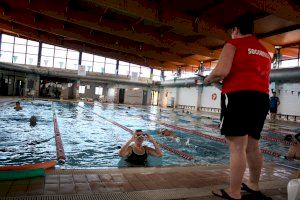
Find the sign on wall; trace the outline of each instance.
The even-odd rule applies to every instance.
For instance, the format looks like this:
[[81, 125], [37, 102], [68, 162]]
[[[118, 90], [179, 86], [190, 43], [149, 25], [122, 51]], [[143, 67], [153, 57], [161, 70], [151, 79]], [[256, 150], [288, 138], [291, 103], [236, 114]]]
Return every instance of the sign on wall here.
[[78, 65], [78, 75], [81, 76], [86, 76], [86, 69], [84, 65]]

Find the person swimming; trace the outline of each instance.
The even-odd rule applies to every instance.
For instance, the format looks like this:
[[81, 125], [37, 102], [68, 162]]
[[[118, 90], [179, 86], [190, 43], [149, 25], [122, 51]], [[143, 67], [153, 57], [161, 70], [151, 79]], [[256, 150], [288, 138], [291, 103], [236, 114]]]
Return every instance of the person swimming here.
[[[152, 136], [140, 130], [136, 130], [131, 139], [127, 141], [125, 145], [121, 148], [119, 152], [119, 156], [122, 157], [126, 158], [125, 161], [129, 163], [132, 166], [147, 166], [147, 161], [148, 155], [154, 156], [156, 157], [160, 157], [164, 156], [159, 146]], [[142, 145], [145, 139], [152, 143], [154, 145], [154, 149], [150, 147]], [[133, 142], [134, 144], [131, 143]]]
[[285, 136], [284, 140], [290, 142], [294, 143], [294, 145], [291, 145], [287, 154], [285, 157], [287, 158], [285, 159], [292, 160], [300, 160], [300, 133], [299, 133], [295, 135], [295, 141], [292, 136], [293, 135], [289, 135]]
[[166, 129], [161, 129], [163, 130], [159, 130], [158, 133], [159, 134], [163, 136], [176, 138], [177, 137], [173, 132], [173, 131]]
[[30, 120], [29, 120], [31, 128], [32, 127], [36, 126], [37, 122], [37, 118], [35, 116], [31, 116]]
[[22, 110], [22, 108], [19, 101], [17, 101], [15, 107], [13, 108], [17, 111]]

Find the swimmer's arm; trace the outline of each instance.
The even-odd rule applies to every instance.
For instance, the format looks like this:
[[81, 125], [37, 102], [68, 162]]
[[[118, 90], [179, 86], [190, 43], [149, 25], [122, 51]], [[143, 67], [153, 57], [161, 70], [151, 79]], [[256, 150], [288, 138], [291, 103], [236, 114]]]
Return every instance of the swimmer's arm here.
[[208, 84], [221, 81], [222, 80], [228, 75], [231, 69], [233, 59], [235, 54], [236, 48], [236, 47], [231, 44], [227, 43], [224, 47], [222, 51], [218, 62], [216, 67], [214, 69], [210, 74], [210, 75], [205, 78], [204, 83], [207, 84]]
[[163, 155], [163, 153], [160, 148], [156, 141], [154, 141], [152, 142], [155, 148], [156, 149], [154, 149], [150, 147], [146, 147], [147, 151], [148, 154], [154, 156], [158, 157], [162, 157]]
[[131, 152], [129, 146], [130, 148], [130, 145], [132, 142], [131, 138], [120, 150], [118, 154], [119, 154], [120, 157], [124, 157], [129, 156], [130, 152]]
[[294, 159], [296, 153], [295, 150], [294, 146], [292, 146], [289, 150], [286, 156], [288, 160]]

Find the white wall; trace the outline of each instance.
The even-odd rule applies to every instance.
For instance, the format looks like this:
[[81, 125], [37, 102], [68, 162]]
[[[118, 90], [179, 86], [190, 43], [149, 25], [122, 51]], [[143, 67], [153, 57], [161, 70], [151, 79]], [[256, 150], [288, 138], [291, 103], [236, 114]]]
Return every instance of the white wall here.
[[[200, 106], [203, 107], [216, 108], [220, 108], [220, 103], [221, 91], [217, 88], [213, 86], [206, 86], [208, 87], [203, 87], [202, 94], [201, 92]], [[216, 100], [212, 100], [212, 94], [215, 93], [217, 94], [217, 96]]]
[[137, 89], [129, 88], [125, 90], [125, 95], [124, 102], [125, 104], [129, 104], [142, 105], [143, 101], [143, 90], [141, 88]]
[[[280, 84], [276, 85], [277, 91], [276, 89], [277, 95], [280, 100], [280, 104], [278, 108], [278, 114], [282, 114], [295, 115], [300, 116], [300, 83], [283, 83], [285, 84]], [[293, 90], [293, 94], [292, 92]]]
[[181, 105], [194, 106], [196, 107], [197, 106], [198, 98], [198, 87], [180, 87], [182, 88], [178, 88], [178, 100], [177, 105]]

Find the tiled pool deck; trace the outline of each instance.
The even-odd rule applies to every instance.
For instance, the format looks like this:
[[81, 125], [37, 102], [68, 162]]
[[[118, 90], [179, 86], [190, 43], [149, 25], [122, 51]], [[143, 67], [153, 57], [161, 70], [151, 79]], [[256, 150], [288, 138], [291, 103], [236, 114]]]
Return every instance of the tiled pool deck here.
[[[229, 171], [228, 166], [219, 165], [207, 166], [195, 165], [197, 166], [180, 167], [142, 168], [125, 168], [70, 170], [55, 169], [47, 170], [45, 177], [27, 179], [12, 181], [0, 181], [0, 199], [12, 199], [16, 198], [21, 199], [140, 199], [191, 199], [195, 200], [214, 199], [220, 199], [211, 195], [211, 189], [224, 188], [228, 185], [229, 177]], [[287, 195], [286, 188], [288, 181], [297, 177], [299, 171], [272, 163], [265, 163], [261, 177], [261, 188], [264, 193], [276, 200], [287, 200]], [[0, 97], [0, 105], [10, 99]], [[245, 177], [249, 176], [247, 171]]]

